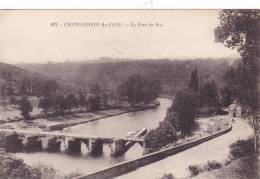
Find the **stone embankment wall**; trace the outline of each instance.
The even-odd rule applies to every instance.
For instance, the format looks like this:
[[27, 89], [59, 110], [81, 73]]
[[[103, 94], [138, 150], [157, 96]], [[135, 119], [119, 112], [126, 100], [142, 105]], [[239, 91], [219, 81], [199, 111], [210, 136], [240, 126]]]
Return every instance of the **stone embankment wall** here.
[[137, 169], [138, 168], [147, 165], [165, 158], [177, 153], [181, 152], [185, 150], [195, 146], [212, 139], [224, 134], [227, 133], [232, 130], [232, 125], [230, 124], [228, 128], [220, 131], [216, 133], [202, 138], [195, 141], [185, 143], [181, 145], [169, 148], [149, 154], [146, 155], [137, 159], [117, 164], [111, 167], [92, 173], [74, 178], [75, 179], [106, 179], [115, 177]]

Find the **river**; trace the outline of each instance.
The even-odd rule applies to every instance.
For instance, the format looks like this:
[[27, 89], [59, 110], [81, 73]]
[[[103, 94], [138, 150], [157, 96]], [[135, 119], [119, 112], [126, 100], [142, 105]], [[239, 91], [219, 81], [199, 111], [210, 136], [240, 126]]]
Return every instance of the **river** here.
[[[159, 122], [163, 120], [166, 114], [168, 108], [171, 104], [171, 100], [163, 98], [159, 98], [160, 106], [154, 109], [148, 109], [144, 111], [133, 112], [111, 117], [101, 119], [96, 121], [67, 128], [65, 128], [63, 132], [74, 134], [79, 134], [88, 136], [111, 137], [124, 137], [129, 131], [133, 131], [138, 130], [145, 128], [150, 129], [154, 128], [158, 126]], [[32, 166], [41, 163], [46, 165], [51, 166], [58, 170], [63, 174], [67, 174], [76, 171], [80, 173], [88, 173], [93, 172], [120, 162], [134, 159], [142, 155], [143, 150], [139, 144], [135, 144], [123, 157], [115, 158], [110, 156], [110, 149], [108, 145], [104, 145], [103, 155], [98, 157], [92, 157], [88, 152], [85, 146], [82, 144], [82, 154], [79, 156], [71, 156], [64, 153], [49, 153], [45, 152], [25, 153], [16, 153], [15, 155], [20, 158], [22, 158], [24, 162]]]

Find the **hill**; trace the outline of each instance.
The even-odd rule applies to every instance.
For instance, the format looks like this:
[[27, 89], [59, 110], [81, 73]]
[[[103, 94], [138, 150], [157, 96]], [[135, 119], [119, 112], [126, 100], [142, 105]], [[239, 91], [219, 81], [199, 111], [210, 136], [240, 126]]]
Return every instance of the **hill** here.
[[197, 68], [201, 82], [208, 80], [215, 80], [220, 88], [223, 84], [223, 75], [228, 67], [235, 59], [205, 59], [183, 60], [171, 60], [167, 59], [153, 60], [150, 59], [146, 60], [131, 60], [127, 59], [122, 61], [112, 60], [111, 59], [107, 61], [103, 59], [94, 63], [92, 60], [91, 63], [84, 62], [76, 63], [69, 62], [65, 63], [32, 64], [19, 64], [19, 67], [34, 72], [38, 72], [44, 75], [49, 75], [53, 77], [61, 79], [68, 82], [80, 85], [87, 86], [91, 84], [97, 83], [103, 88], [110, 89], [114, 89], [119, 83], [130, 75], [135, 74], [140, 74], [146, 77], [157, 78], [161, 80], [163, 94], [175, 94], [177, 90], [186, 87], [189, 80], [191, 71], [196, 68]]
[[0, 93], [2, 96], [17, 95], [21, 95], [21, 93], [27, 94], [30, 95], [39, 95], [41, 94], [44, 87], [47, 83], [52, 83], [56, 85], [59, 90], [66, 91], [72, 91], [79, 88], [78, 85], [74, 85], [54, 77], [50, 77], [42, 75], [36, 72], [33, 72], [25, 70], [15, 66], [0, 62]]

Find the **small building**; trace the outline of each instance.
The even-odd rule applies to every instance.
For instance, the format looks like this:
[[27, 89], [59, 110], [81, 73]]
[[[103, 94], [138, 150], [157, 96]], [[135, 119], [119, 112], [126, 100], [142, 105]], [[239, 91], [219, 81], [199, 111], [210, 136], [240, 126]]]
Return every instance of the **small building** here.
[[242, 115], [242, 108], [241, 104], [237, 101], [235, 99], [231, 105], [230, 103], [229, 110], [229, 115], [232, 117], [241, 117]]

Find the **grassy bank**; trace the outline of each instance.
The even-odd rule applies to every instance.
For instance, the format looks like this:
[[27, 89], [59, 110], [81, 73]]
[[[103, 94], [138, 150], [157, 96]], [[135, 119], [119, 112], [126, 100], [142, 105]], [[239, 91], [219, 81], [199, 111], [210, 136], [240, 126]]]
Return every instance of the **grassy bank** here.
[[[244, 173], [242, 172], [250, 173], [254, 173], [254, 168], [258, 168], [256, 167], [249, 167], [247, 166], [254, 165], [254, 163], [249, 163], [249, 161], [253, 161], [254, 151], [254, 142], [253, 138], [251, 138], [247, 140], [239, 140], [236, 142], [230, 145], [230, 154], [229, 158], [225, 161], [221, 163], [214, 161], [212, 166], [208, 161], [208, 164], [202, 166], [196, 165], [190, 166], [189, 169], [191, 173], [191, 176], [195, 176], [197, 175], [199, 176], [193, 178], [198, 179], [206, 179], [210, 178], [214, 179], [221, 178], [235, 178], [237, 177], [244, 178], [247, 176], [242, 174]], [[257, 156], [255, 156], [255, 160], [257, 160]], [[248, 177], [252, 179], [256, 177]], [[225, 172], [225, 175], [221, 174]], [[203, 173], [200, 175], [197, 174]], [[211, 171], [213, 170], [217, 170], [215, 171]], [[212, 172], [207, 172], [210, 171]]]
[[[222, 162], [214, 161], [216, 160], [207, 161], [207, 163], [200, 165], [189, 165], [188, 169], [190, 173], [190, 178], [197, 179], [258, 179], [259, 175], [259, 166], [260, 162], [258, 154], [254, 154], [254, 150], [253, 139], [249, 139], [247, 140], [240, 140], [230, 145], [230, 154], [229, 158]], [[164, 175], [159, 179], [174, 179], [176, 178], [173, 174], [169, 173]]]

